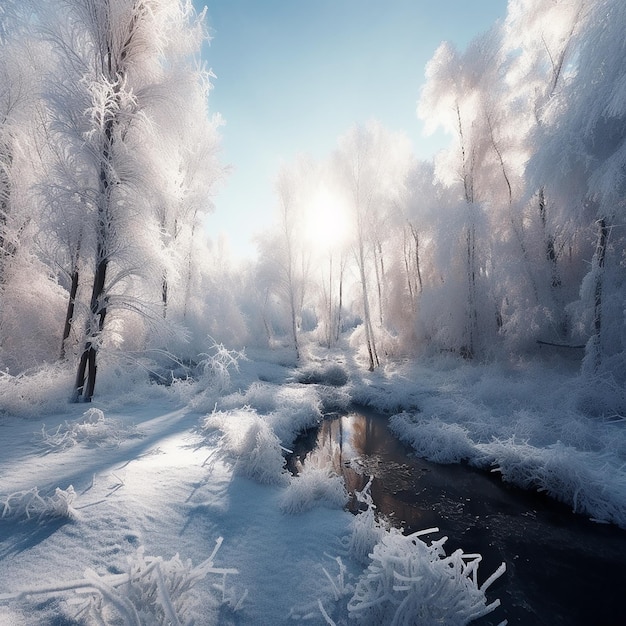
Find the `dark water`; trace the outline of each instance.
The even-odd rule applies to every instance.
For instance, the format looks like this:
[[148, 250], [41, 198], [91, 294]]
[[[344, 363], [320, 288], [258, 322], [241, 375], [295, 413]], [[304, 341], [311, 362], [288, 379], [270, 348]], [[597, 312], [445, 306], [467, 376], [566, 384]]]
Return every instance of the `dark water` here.
[[479, 552], [483, 557], [479, 570], [484, 581], [504, 560], [507, 571], [487, 591], [488, 600], [500, 599], [501, 607], [475, 623], [485, 626], [498, 624], [506, 618], [509, 625], [552, 626], [626, 626], [626, 532], [613, 526], [598, 524], [571, 513], [569, 508], [542, 496], [507, 486], [496, 476], [461, 465], [437, 465], [414, 457], [409, 449], [396, 439], [388, 429], [385, 417], [364, 410], [325, 421], [318, 429], [304, 433], [296, 442], [294, 454], [289, 463], [291, 469], [313, 449], [325, 455], [343, 477], [350, 492], [362, 489], [370, 476], [374, 476], [371, 493], [378, 510], [395, 524], [409, 532], [437, 526], [441, 532], [424, 540], [447, 536], [446, 553], [461, 547], [465, 553]]

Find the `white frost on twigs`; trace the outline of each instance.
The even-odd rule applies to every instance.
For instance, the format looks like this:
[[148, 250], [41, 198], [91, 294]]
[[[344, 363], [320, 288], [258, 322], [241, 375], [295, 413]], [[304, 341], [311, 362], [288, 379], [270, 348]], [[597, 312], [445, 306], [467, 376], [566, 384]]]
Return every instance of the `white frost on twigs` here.
[[43, 445], [53, 451], [61, 451], [75, 446], [82, 443], [90, 446], [101, 447], [117, 447], [125, 438], [138, 436], [140, 434], [134, 426], [126, 424], [121, 420], [113, 418], [106, 418], [102, 410], [95, 408], [89, 408], [79, 420], [67, 420], [52, 431], [48, 432], [43, 424], [40, 434]]
[[2, 508], [0, 519], [15, 521], [36, 519], [40, 520], [48, 518], [65, 518], [74, 519], [77, 515], [72, 505], [76, 497], [74, 488], [71, 484], [66, 490], [56, 488], [53, 494], [49, 496], [41, 495], [37, 487], [28, 490], [15, 492], [5, 496], [0, 496], [0, 504]]
[[406, 536], [396, 529], [390, 529], [372, 551], [370, 564], [358, 580], [354, 593], [347, 606], [350, 617], [362, 625], [383, 623], [397, 626], [417, 623], [462, 626], [489, 613], [499, 606], [499, 599], [487, 604], [485, 591], [505, 570], [504, 562], [482, 586], [478, 586], [477, 571], [482, 557], [477, 554], [465, 554], [459, 549], [447, 556], [442, 546], [448, 538], [443, 538], [428, 544], [418, 537], [426, 531]]
[[189, 559], [184, 563], [177, 554], [171, 559], [166, 561], [161, 557], [145, 556], [143, 546], [129, 559], [127, 573], [100, 575], [91, 569], [86, 569], [83, 578], [53, 585], [10, 593], [0, 594], [0, 602], [15, 601], [31, 595], [57, 595], [63, 592], [72, 591], [88, 598], [79, 601], [76, 617], [88, 618], [96, 623], [117, 623], [121, 619], [123, 623], [135, 626], [188, 626], [194, 622], [190, 613], [189, 591], [209, 574], [219, 575], [223, 580], [217, 587], [222, 593], [219, 600], [237, 611], [241, 606], [246, 593], [235, 603], [236, 598], [227, 596], [225, 580], [227, 575], [239, 573], [237, 569], [216, 567], [213, 561], [223, 541], [220, 536], [211, 555], [195, 568]]

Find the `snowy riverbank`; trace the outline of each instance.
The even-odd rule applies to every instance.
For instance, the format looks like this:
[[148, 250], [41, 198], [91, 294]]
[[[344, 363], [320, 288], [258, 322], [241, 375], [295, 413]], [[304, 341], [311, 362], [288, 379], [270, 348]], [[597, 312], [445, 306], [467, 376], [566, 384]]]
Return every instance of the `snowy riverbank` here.
[[[348, 617], [390, 621], [393, 616], [437, 615], [446, 606], [447, 624], [466, 624], [496, 599], [487, 591], [487, 599], [474, 578], [477, 558], [445, 553], [446, 547], [425, 537], [408, 539], [375, 523], [371, 510], [355, 518], [342, 508], [346, 495], [339, 479], [313, 464], [296, 478], [283, 470], [281, 451], [303, 429], [318, 422], [323, 412], [362, 402], [391, 413], [395, 431], [418, 447], [421, 454], [447, 463], [463, 459], [486, 466], [497, 464], [505, 478], [546, 488], [566, 502], [576, 494], [577, 509], [589, 516], [624, 525], [624, 458], [626, 438], [623, 420], [586, 414], [583, 391], [574, 374], [543, 366], [496, 368], [448, 361], [390, 366], [371, 375], [349, 360], [317, 352], [298, 370], [286, 356], [250, 355], [236, 363], [215, 360], [198, 382], [178, 382], [171, 387], [141, 384], [112, 369], [103, 379], [104, 394], [85, 412], [85, 405], [62, 405], [58, 391], [23, 381], [21, 399], [14, 395], [21, 382], [3, 379], [0, 398], [11, 400], [13, 411], [0, 417], [0, 580], [0, 624], [15, 626], [47, 624], [115, 623], [114, 614], [124, 615], [128, 623], [171, 623], [234, 624], [347, 623]], [[392, 594], [394, 569], [404, 581]], [[425, 600], [436, 587], [441, 604]]]

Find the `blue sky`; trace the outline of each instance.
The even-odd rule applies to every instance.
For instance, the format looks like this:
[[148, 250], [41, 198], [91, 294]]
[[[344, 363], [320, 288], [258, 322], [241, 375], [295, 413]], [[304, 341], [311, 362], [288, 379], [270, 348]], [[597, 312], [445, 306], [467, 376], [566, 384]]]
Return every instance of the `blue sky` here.
[[[271, 182], [282, 162], [289, 162], [300, 152], [322, 159], [334, 149], [337, 138], [355, 124], [378, 118], [390, 130], [404, 132], [412, 141], [416, 155], [427, 158], [441, 145], [441, 138], [424, 138], [415, 108], [424, 79], [425, 66], [442, 40], [453, 41], [460, 49], [506, 14], [506, 0], [239, 0], [212, 0], [208, 5], [208, 22], [213, 39], [205, 51], [205, 60], [216, 76], [210, 98], [210, 111], [220, 113], [227, 123], [222, 129], [222, 162], [234, 166], [228, 180], [215, 199], [216, 211], [207, 221], [208, 234], [216, 240], [220, 233], [226, 234], [235, 255], [253, 254], [252, 235], [270, 225], [275, 204]], [[195, 0], [198, 10], [207, 3]]]

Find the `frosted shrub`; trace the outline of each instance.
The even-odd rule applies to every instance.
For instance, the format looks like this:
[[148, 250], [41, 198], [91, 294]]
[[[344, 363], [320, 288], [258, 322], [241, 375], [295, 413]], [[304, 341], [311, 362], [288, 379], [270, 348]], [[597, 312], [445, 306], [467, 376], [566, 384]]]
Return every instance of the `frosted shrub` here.
[[320, 399], [315, 389], [308, 387], [293, 388], [262, 382], [253, 382], [245, 392], [236, 392], [220, 399], [219, 406], [223, 409], [237, 409], [243, 405], [250, 407], [259, 413], [264, 415], [277, 437], [288, 446], [300, 432], [309, 427], [318, 423], [322, 418]]
[[505, 570], [504, 563], [480, 588], [476, 579], [480, 555], [467, 555], [458, 550], [447, 557], [443, 548], [446, 538], [427, 544], [418, 537], [438, 529], [433, 529], [406, 536], [396, 529], [390, 529], [373, 549], [369, 566], [359, 578], [354, 593], [347, 606], [350, 617], [362, 625], [389, 624], [394, 626], [420, 624], [439, 624], [449, 626], [462, 626], [492, 611], [500, 605], [499, 599], [487, 605], [485, 591]]
[[246, 358], [244, 352], [240, 351], [230, 351], [221, 344], [214, 342], [211, 348], [211, 352], [200, 355], [202, 358], [198, 366], [201, 373], [202, 380], [209, 383], [211, 387], [216, 388], [221, 394], [230, 388], [231, 370], [239, 371], [239, 361]]
[[285, 484], [288, 479], [284, 465], [284, 459], [280, 442], [269, 425], [264, 419], [249, 408], [245, 408], [238, 411], [226, 412], [215, 412], [204, 419], [202, 427], [206, 430], [217, 428], [222, 431], [224, 435], [222, 442], [224, 452], [233, 455], [235, 459], [234, 471], [238, 474], [264, 484]]
[[301, 383], [308, 384], [321, 384], [331, 386], [340, 387], [346, 385], [348, 381], [348, 375], [344, 367], [336, 363], [329, 364], [311, 364], [304, 368], [297, 371], [296, 376], [296, 380]]
[[66, 491], [57, 487], [51, 496], [41, 495], [37, 487], [25, 491], [21, 491], [0, 497], [0, 506], [2, 510], [0, 519], [15, 521], [21, 521], [34, 519], [39, 520], [51, 518], [76, 518], [76, 513], [72, 506], [76, 496], [74, 488], [71, 484]]
[[55, 451], [67, 449], [81, 443], [98, 447], [117, 447], [125, 439], [130, 436], [138, 436], [139, 434], [135, 427], [125, 424], [119, 419], [106, 418], [102, 410], [95, 408], [89, 408], [80, 419], [71, 421], [67, 420], [51, 433], [47, 431], [44, 424], [41, 431], [41, 440], [45, 446]]
[[305, 465], [300, 467], [299, 475], [291, 478], [290, 483], [282, 496], [281, 509], [286, 513], [299, 513], [310, 510], [316, 506], [321, 505], [333, 508], [342, 508], [348, 502], [348, 496], [343, 479], [333, 471], [332, 459], [328, 459], [328, 453], [323, 456], [319, 453], [313, 453], [308, 456]]
[[231, 609], [238, 610], [245, 597], [245, 593], [238, 599], [226, 589], [226, 575], [239, 573], [236, 569], [215, 567], [214, 560], [223, 540], [220, 536], [210, 557], [195, 568], [190, 560], [183, 562], [177, 553], [172, 559], [166, 561], [161, 557], [145, 556], [143, 546], [128, 560], [127, 572], [119, 574], [100, 575], [91, 569], [84, 570], [84, 578], [49, 586], [0, 595], [0, 601], [17, 600], [25, 596], [44, 594], [58, 594], [73, 590], [83, 598], [72, 601], [76, 609], [75, 619], [100, 624], [126, 624], [134, 626], [191, 626], [194, 622], [191, 613], [191, 589], [209, 574], [219, 575], [221, 582], [213, 586], [222, 594], [217, 603], [230, 605]]
[[14, 376], [6, 372], [0, 371], [0, 404], [2, 411], [22, 417], [31, 417], [66, 409], [68, 399], [72, 386], [75, 373], [67, 368], [57, 365], [47, 365], [35, 370], [30, 370], [19, 375]]
[[535, 489], [572, 506], [573, 512], [586, 514], [593, 518], [611, 522], [626, 528], [626, 476], [623, 471], [623, 460], [610, 454], [581, 451], [558, 442], [544, 448], [538, 448], [512, 438], [507, 440], [497, 440], [477, 446], [483, 455], [477, 460], [477, 464], [493, 466], [493, 471], [501, 473], [503, 480], [527, 489]]
[[[306, 606], [302, 619], [319, 619], [320, 611], [327, 624], [346, 624], [348, 618], [361, 626], [389, 625], [394, 626], [412, 626], [427, 625], [462, 626], [491, 612], [500, 605], [499, 599], [488, 604], [484, 593], [505, 570], [504, 562], [480, 587], [478, 583], [478, 567], [482, 557], [477, 554], [464, 554], [460, 549], [448, 556], [443, 547], [446, 541], [445, 537], [427, 544], [419, 537], [437, 531], [436, 527], [406, 536], [398, 528], [388, 527], [383, 520], [377, 519], [370, 492], [372, 478], [364, 489], [356, 494], [363, 508], [354, 518], [351, 536], [346, 547], [348, 556], [367, 566], [358, 576], [349, 575], [340, 558], [336, 558], [339, 568], [338, 576], [332, 577], [325, 568], [324, 573], [330, 584], [325, 607], [320, 599], [316, 607]], [[332, 594], [335, 606], [329, 607], [328, 600]]]
[[[144, 551], [141, 547], [134, 556], [129, 559], [128, 572], [120, 576], [100, 576], [92, 570], [85, 571], [85, 580], [95, 592], [78, 612], [110, 624], [115, 616], [123, 618], [125, 623], [149, 626], [156, 625], [167, 626], [171, 625], [194, 624], [189, 611], [190, 605], [190, 590], [209, 573], [219, 574], [224, 580], [227, 574], [236, 574], [238, 570], [219, 568], [213, 566], [213, 556], [194, 568], [190, 560], [183, 562], [177, 554], [167, 562], [160, 557], [144, 556]], [[225, 600], [225, 579], [219, 587]]]
[[202, 359], [197, 366], [198, 373], [196, 382], [190, 385], [187, 381], [174, 381], [174, 387], [179, 394], [186, 395], [190, 393], [199, 393], [190, 403], [191, 407], [197, 410], [212, 410], [218, 398], [228, 392], [231, 386], [231, 372], [239, 372], [239, 361], [246, 359], [244, 352], [230, 351], [221, 344], [214, 342], [210, 352], [200, 355]]

